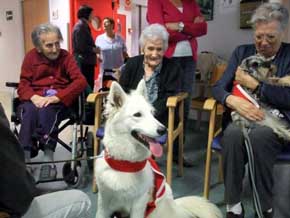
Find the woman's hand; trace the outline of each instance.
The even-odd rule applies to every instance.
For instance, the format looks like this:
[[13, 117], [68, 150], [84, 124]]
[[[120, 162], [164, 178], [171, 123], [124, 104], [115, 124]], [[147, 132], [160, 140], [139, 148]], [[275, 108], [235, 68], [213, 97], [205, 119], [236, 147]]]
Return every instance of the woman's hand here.
[[238, 68], [235, 74], [235, 79], [239, 84], [252, 90], [255, 90], [259, 83], [258, 81], [247, 73], [242, 70], [242, 68], [238, 67]]
[[178, 31], [179, 29], [179, 22], [167, 22], [169, 23], [165, 23], [166, 28], [173, 31]]
[[227, 106], [236, 111], [242, 116], [247, 119], [253, 121], [260, 121], [264, 119], [264, 112], [253, 104], [245, 99], [233, 95], [229, 95], [226, 99], [226, 102]]
[[[178, 31], [179, 29], [179, 22], [167, 22], [169, 23], [165, 23], [166, 28], [173, 31]], [[197, 16], [199, 17], [195, 17], [193, 21], [193, 23], [201, 23], [205, 21], [205, 20], [203, 16]]]
[[199, 17], [195, 17], [193, 22], [196, 23], [201, 23], [205, 21], [205, 20], [203, 16], [197, 16]]
[[36, 107], [41, 108], [48, 106], [50, 104], [54, 104], [60, 102], [60, 100], [57, 96], [53, 96], [45, 97], [37, 95], [33, 95], [31, 98], [32, 103], [36, 106]]

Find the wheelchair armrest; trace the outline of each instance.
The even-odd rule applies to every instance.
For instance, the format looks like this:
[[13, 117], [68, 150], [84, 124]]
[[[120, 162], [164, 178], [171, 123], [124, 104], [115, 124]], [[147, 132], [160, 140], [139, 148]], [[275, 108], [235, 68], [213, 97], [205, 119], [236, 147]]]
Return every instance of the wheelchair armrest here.
[[179, 102], [184, 101], [184, 100], [188, 95], [187, 93], [183, 92], [179, 93], [177, 95], [168, 97], [167, 102], [167, 107], [176, 107]]
[[12, 82], [7, 82], [5, 83], [6, 87], [8, 87], [17, 88], [19, 84], [20, 83]]

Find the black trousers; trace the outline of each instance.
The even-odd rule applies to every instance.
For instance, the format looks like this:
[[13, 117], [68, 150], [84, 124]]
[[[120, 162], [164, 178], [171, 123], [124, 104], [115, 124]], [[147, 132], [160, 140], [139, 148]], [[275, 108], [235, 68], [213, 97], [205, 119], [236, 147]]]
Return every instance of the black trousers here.
[[94, 79], [95, 69], [95, 65], [91, 65], [82, 63], [80, 63], [80, 69], [82, 73], [85, 77], [92, 91], [94, 88]]
[[38, 108], [30, 101], [24, 101], [19, 107], [19, 115], [21, 122], [21, 127], [19, 133], [19, 140], [21, 145], [23, 146], [24, 150], [31, 151], [32, 146], [37, 142], [34, 136], [37, 135], [40, 143], [44, 149], [49, 149], [54, 151], [57, 143], [55, 140], [51, 140], [50, 137], [54, 139], [58, 138], [58, 127], [61, 121], [67, 118], [69, 109], [61, 103], [55, 104], [51, 104], [46, 107], [42, 108]]
[[[249, 136], [254, 154], [255, 170], [255, 180], [258, 193], [260, 198], [262, 210], [265, 211], [273, 207], [273, 195], [272, 191], [273, 187], [273, 168], [277, 156], [282, 150], [285, 143], [284, 141], [278, 138], [271, 128], [257, 125], [250, 131]], [[223, 147], [222, 152], [224, 162], [223, 163], [224, 174], [225, 196], [225, 202], [228, 204], [234, 204], [241, 201], [242, 185], [243, 178], [245, 174], [245, 165], [248, 159], [245, 146], [244, 145], [244, 137], [239, 127], [232, 123], [227, 126], [221, 141]]]

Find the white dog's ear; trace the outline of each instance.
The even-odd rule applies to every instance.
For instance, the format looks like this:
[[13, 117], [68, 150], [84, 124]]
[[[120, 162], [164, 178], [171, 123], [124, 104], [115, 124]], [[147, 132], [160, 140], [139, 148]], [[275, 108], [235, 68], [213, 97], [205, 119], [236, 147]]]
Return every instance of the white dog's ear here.
[[146, 86], [145, 81], [143, 78], [138, 84], [136, 91], [137, 92], [144, 96], [147, 100], [148, 97], [147, 94], [147, 90]]
[[107, 99], [112, 107], [120, 108], [124, 103], [126, 98], [126, 94], [123, 90], [121, 86], [116, 82], [113, 82], [110, 88], [110, 91]]

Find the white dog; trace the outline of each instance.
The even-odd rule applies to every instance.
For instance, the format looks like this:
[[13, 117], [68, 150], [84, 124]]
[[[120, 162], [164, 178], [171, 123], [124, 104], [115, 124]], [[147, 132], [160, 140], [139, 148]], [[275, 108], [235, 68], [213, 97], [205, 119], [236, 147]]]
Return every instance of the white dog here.
[[142, 79], [136, 90], [129, 95], [124, 92], [118, 83], [114, 82], [111, 87], [107, 100], [105, 111], [107, 118], [104, 138], [105, 152], [103, 152], [103, 157], [96, 160], [95, 174], [98, 187], [98, 204], [96, 218], [109, 218], [113, 213], [117, 211], [130, 218], [198, 218], [222, 218], [220, 210], [215, 205], [200, 197], [186, 197], [175, 200], [174, 201], [170, 187], [166, 183], [163, 175], [150, 164], [151, 150], [147, 147], [151, 147], [152, 153], [160, 155], [161, 146], [156, 143], [148, 143], [153, 141], [152, 139], [164, 134], [166, 130], [164, 126], [153, 117], [154, 108], [148, 103], [145, 83]]

